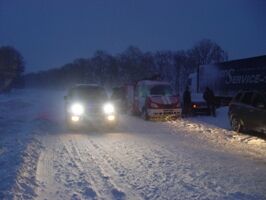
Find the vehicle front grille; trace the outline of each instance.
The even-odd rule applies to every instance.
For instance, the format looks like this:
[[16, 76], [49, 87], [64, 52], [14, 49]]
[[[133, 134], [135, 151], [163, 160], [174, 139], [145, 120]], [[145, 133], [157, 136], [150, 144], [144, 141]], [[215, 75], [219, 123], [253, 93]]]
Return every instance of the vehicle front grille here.
[[175, 107], [175, 106], [171, 104], [170, 104], [163, 105], [163, 108], [166, 109], [171, 109]]
[[97, 114], [102, 113], [102, 107], [98, 106], [90, 106], [87, 108], [87, 112], [93, 114]]

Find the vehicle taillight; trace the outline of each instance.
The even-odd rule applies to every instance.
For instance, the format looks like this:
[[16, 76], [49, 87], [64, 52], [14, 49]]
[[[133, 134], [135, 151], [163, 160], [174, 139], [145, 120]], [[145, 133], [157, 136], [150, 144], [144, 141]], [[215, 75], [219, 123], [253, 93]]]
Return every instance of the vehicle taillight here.
[[192, 107], [194, 108], [197, 108], [197, 105], [195, 104], [194, 103]]

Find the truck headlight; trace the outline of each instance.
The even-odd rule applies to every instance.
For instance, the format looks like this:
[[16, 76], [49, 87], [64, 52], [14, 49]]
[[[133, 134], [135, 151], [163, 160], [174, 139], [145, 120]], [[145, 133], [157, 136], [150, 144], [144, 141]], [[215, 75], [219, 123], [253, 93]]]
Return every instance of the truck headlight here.
[[78, 103], [74, 104], [70, 107], [70, 109], [71, 113], [75, 115], [82, 115], [84, 113], [84, 109], [83, 105], [82, 105]]
[[110, 114], [114, 113], [115, 110], [113, 105], [109, 103], [108, 103], [104, 105], [103, 110], [105, 114]]

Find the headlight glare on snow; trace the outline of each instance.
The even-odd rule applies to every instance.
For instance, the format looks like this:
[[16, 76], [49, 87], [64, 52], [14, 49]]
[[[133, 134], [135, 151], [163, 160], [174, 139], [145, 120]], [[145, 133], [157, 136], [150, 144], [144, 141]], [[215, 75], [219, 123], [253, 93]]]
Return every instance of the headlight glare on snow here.
[[104, 105], [103, 110], [105, 114], [110, 114], [114, 113], [115, 110], [113, 105], [110, 103], [108, 103]]
[[78, 103], [74, 104], [73, 104], [70, 109], [70, 112], [71, 110], [72, 114], [77, 115], [82, 115], [84, 113], [84, 109], [83, 105], [82, 105]]

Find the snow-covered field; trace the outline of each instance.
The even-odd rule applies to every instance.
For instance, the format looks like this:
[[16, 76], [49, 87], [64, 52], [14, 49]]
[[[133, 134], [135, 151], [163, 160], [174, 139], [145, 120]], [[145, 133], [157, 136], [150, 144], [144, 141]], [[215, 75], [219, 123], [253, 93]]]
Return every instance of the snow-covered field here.
[[63, 121], [63, 92], [55, 91], [19, 90], [7, 95], [0, 95], [0, 199], [120, 199], [231, 199], [266, 199], [266, 144], [265, 139], [253, 136], [238, 134], [231, 131], [227, 119], [227, 108], [220, 108], [216, 118], [204, 116], [182, 119], [171, 122], [147, 122], [139, 118], [125, 115], [121, 116], [121, 121], [117, 129], [113, 131], [107, 131], [97, 127], [86, 131], [72, 132], [65, 129]]

